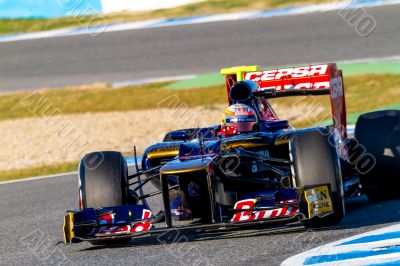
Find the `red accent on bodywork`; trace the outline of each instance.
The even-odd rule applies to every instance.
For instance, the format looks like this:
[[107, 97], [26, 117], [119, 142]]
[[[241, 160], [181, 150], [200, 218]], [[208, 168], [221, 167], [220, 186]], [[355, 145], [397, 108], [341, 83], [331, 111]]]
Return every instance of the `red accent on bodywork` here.
[[270, 216], [271, 217], [273, 218], [274, 217], [278, 214], [278, 210], [273, 210]]
[[[234, 210], [241, 211], [234, 214], [231, 220], [232, 222], [251, 221], [267, 219], [282, 217], [290, 217], [296, 215], [299, 211], [298, 206], [285, 206], [270, 210], [260, 210], [254, 211], [256, 200], [254, 199], [247, 199], [236, 202], [234, 206]], [[289, 200], [284, 202], [292, 203], [298, 202], [298, 200]]]
[[298, 208], [292, 208], [292, 209], [289, 214], [289, 216], [293, 216], [294, 215], [298, 212]]
[[[132, 233], [143, 231], [145, 231], [149, 230], [152, 226], [153, 225], [149, 222], [139, 222], [134, 225], [130, 231]], [[151, 211], [145, 209], [143, 210], [142, 219], [150, 219], [152, 214]]]
[[220, 132], [219, 130], [218, 135], [229, 136], [231, 136], [237, 134], [237, 129], [235, 127], [223, 126], [222, 125]]
[[228, 101], [230, 106], [232, 103], [229, 96], [230, 92], [230, 88], [237, 82], [237, 79], [236, 74], [229, 74], [231, 75], [226, 75], [226, 81], [227, 95]]
[[337, 70], [336, 72], [332, 73], [331, 78], [331, 82], [330, 95], [332, 111], [332, 116], [335, 128], [340, 132], [342, 138], [345, 139], [347, 138], [347, 123], [346, 112], [345, 95], [343, 79], [342, 70]]
[[106, 225], [113, 224], [114, 215], [112, 214], [101, 214], [100, 216], [99, 214], [98, 220], [98, 224], [102, 225]]
[[261, 98], [259, 99], [261, 106], [262, 104], [263, 108], [258, 108], [261, 109], [260, 112], [261, 116], [264, 116], [261, 118], [265, 121], [275, 121], [279, 120], [279, 119], [275, 112], [269, 103], [266, 99]]
[[[144, 221], [129, 225], [113, 225], [114, 214], [104, 214], [99, 216], [98, 222], [101, 226], [98, 231], [96, 235], [97, 237], [113, 235], [142, 232], [151, 229], [152, 225], [150, 222]], [[152, 214], [150, 210], [144, 209], [142, 215], [142, 219], [150, 219]]]
[[283, 207], [285, 208], [282, 208], [281, 213], [278, 215], [282, 216], [286, 215], [287, 210], [288, 211], [287, 207]]
[[333, 68], [337, 68], [335, 64], [327, 64], [323, 65], [312, 65], [301, 67], [285, 69], [281, 69], [271, 70], [256, 72], [245, 73], [244, 78], [250, 80], [256, 81], [259, 85], [261, 89], [272, 88], [278, 91], [281, 90], [300, 89], [328, 89], [330, 80], [329, 78], [329, 74]]

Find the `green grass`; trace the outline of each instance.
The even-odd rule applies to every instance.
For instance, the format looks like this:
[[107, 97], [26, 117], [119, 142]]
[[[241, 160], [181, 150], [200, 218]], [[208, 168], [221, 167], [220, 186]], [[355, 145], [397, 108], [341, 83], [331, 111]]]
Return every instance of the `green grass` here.
[[204, 106], [211, 103], [222, 103], [226, 102], [226, 94], [223, 87], [213, 87], [205, 89], [186, 89], [177, 91], [161, 88], [167, 84], [163, 83], [159, 84], [146, 85], [117, 89], [113, 89], [106, 86], [102, 87], [97, 86], [84, 88], [71, 88], [52, 90], [45, 90], [32, 93], [28, 92], [12, 94], [0, 95], [0, 120], [33, 117], [37, 116], [41, 117], [51, 115], [58, 110], [63, 114], [73, 114], [91, 112], [127, 111], [160, 108], [174, 108]]
[[[68, 162], [60, 163], [49, 165], [43, 165], [35, 167], [30, 167], [21, 169], [17, 169], [7, 170], [0, 171], [0, 182], [13, 180], [30, 177], [51, 175], [63, 173], [74, 172], [78, 171], [78, 167], [79, 163], [78, 161], [74, 162]], [[133, 154], [123, 153], [124, 157], [133, 157]], [[138, 156], [142, 155], [139, 151]]]
[[[101, 86], [97, 85], [77, 88], [69, 88], [38, 91], [34, 93], [26, 92], [0, 95], [0, 120], [23, 118], [51, 115], [57, 110], [63, 114], [74, 114], [92, 112], [128, 111], [160, 108], [173, 108], [207, 106], [211, 104], [226, 103], [226, 93], [223, 85], [204, 88], [175, 90], [164, 88], [170, 83], [158, 83], [117, 89], [113, 89], [105, 85]], [[374, 75], [369, 74], [345, 77], [347, 112], [354, 113], [374, 109], [393, 104], [400, 103], [400, 75], [389, 74], [385, 75]], [[291, 97], [272, 100], [283, 106], [290, 106], [298, 99]], [[329, 107], [329, 97], [313, 97], [313, 101]]]
[[[87, 27], [105, 23], [128, 22], [160, 18], [175, 18], [208, 14], [239, 12], [247, 10], [258, 10], [284, 7], [290, 5], [297, 5], [311, 3], [319, 3], [322, 1], [312, 0], [232, 0], [228, 1], [224, 0], [210, 0], [202, 2], [190, 4], [183, 6], [170, 9], [163, 9], [145, 12], [127, 13], [120, 13], [97, 17], [90, 16], [84, 17], [74, 17], [50, 19], [4, 19], [0, 20], [0, 34], [7, 34], [25, 32], [32, 32], [59, 29], [69, 27]], [[324, 3], [329, 0], [323, 0]]]
[[0, 171], [0, 181], [7, 181], [19, 179], [23, 178], [36, 176], [49, 175], [69, 172], [76, 171], [79, 163], [77, 162], [70, 162], [68, 163], [63, 163], [51, 165], [38, 166], [38, 167], [20, 169], [16, 170], [12, 170]]

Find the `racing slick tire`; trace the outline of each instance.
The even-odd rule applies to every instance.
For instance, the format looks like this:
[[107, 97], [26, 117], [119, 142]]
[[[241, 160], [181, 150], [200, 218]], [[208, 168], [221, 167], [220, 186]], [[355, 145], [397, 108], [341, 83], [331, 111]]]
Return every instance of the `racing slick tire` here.
[[128, 192], [127, 185], [128, 181], [128, 170], [126, 161], [122, 154], [118, 152], [106, 151], [108, 152], [96, 152], [85, 155], [80, 163], [79, 170], [79, 176], [80, 192], [79, 190], [80, 209], [85, 208], [96, 208], [118, 206], [127, 204]]
[[302, 219], [303, 226], [310, 228], [330, 226], [337, 224], [341, 221], [345, 214], [344, 196], [339, 156], [335, 144], [335, 138], [330, 129], [326, 128], [318, 129], [300, 132], [295, 134], [290, 143], [290, 149], [292, 158], [294, 177], [297, 187], [313, 186], [323, 184], [330, 184], [333, 207], [334, 212], [324, 217], [316, 217], [309, 219]]
[[[357, 147], [353, 149], [353, 153], [349, 157], [353, 159], [353, 163], [359, 175], [360, 181], [363, 188], [364, 192], [371, 201], [387, 200], [400, 198], [400, 170], [400, 110], [383, 110], [364, 114], [359, 117], [356, 123], [355, 132], [355, 138]], [[364, 165], [356, 162], [361, 159], [365, 160]], [[369, 166], [366, 161], [369, 157], [370, 163]]]
[[[79, 180], [80, 188], [79, 195], [80, 209], [85, 208], [96, 208], [118, 206], [124, 205], [128, 203], [128, 194], [129, 192], [127, 188], [128, 181], [128, 170], [126, 161], [120, 152], [106, 151], [108, 152], [96, 152], [85, 155], [81, 161], [79, 167]], [[122, 238], [124, 239], [108, 240], [95, 240], [89, 241], [92, 245], [127, 244], [132, 238]]]

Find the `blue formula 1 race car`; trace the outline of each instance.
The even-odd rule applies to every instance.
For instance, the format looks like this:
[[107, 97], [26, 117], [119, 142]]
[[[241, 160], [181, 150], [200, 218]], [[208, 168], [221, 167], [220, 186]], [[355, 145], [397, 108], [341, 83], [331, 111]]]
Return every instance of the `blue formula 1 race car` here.
[[[365, 193], [372, 201], [397, 197], [400, 180], [398, 169], [400, 154], [400, 112], [395, 110], [373, 112], [362, 115], [358, 120], [352, 138], [347, 135], [345, 97], [342, 73], [333, 63], [292, 68], [263, 71], [257, 66], [248, 66], [223, 69], [221, 73], [225, 75], [229, 106], [223, 114], [222, 124], [203, 128], [183, 129], [167, 133], [163, 141], [150, 146], [143, 154], [141, 164], [136, 163], [136, 173], [129, 176], [126, 160], [119, 152], [95, 152], [84, 156], [79, 167], [79, 209], [68, 211], [64, 219], [64, 238], [66, 244], [87, 241], [95, 243], [125, 241], [138, 236], [160, 234], [174, 230], [238, 229], [246, 226], [273, 223], [286, 223], [300, 221], [306, 227], [332, 226], [340, 222], [345, 214], [345, 199]], [[298, 129], [293, 128], [286, 120], [280, 120], [268, 101], [272, 98], [310, 95], [328, 95], [331, 100], [333, 125]], [[161, 196], [163, 210], [157, 214], [153, 214], [147, 203], [147, 198]], [[143, 194], [142, 189], [147, 183], [156, 188], [153, 193]]]

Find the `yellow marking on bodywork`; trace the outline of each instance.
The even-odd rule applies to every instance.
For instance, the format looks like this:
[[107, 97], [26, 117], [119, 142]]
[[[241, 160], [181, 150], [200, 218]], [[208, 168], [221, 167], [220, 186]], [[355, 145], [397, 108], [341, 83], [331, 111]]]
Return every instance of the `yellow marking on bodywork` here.
[[67, 244], [71, 243], [71, 239], [74, 237], [74, 229], [73, 231], [74, 224], [74, 220], [73, 215], [75, 214], [71, 212], [67, 212], [69, 213], [64, 217], [63, 233], [64, 239], [64, 243]]
[[285, 137], [283, 138], [277, 138], [275, 139], [275, 143], [274, 143], [276, 146], [279, 145], [289, 144], [291, 140], [291, 138], [289, 137]]
[[149, 159], [153, 159], [167, 157], [174, 157], [178, 155], [179, 154], [179, 150], [177, 149], [172, 150], [171, 148], [171, 150], [159, 151], [152, 151], [146, 154]]
[[245, 73], [252, 72], [256, 72], [261, 70], [260, 66], [254, 65], [252, 66], [239, 66], [228, 68], [221, 69], [220, 73], [223, 75], [229, 75], [236, 74], [236, 77], [237, 81], [243, 81], [244, 77], [243, 74]]
[[240, 142], [229, 143], [225, 144], [222, 148], [222, 150], [226, 150], [238, 148], [245, 148], [243, 149], [249, 148], [253, 148], [257, 147], [268, 146], [264, 143], [246, 142], [242, 142], [238, 141]]
[[183, 161], [177, 160], [170, 162], [163, 166], [160, 170], [160, 174], [164, 175], [177, 174], [181, 174], [186, 173], [203, 171], [203, 170], [207, 171], [209, 170], [209, 166], [212, 162], [212, 158], [210, 157], [205, 157], [205, 158]]
[[206, 170], [207, 166], [203, 166], [205, 167], [195, 167], [188, 169], [174, 169], [162, 171], [161, 175], [162, 174], [164, 175], [181, 174], [194, 172], [203, 171], [201, 170]]

